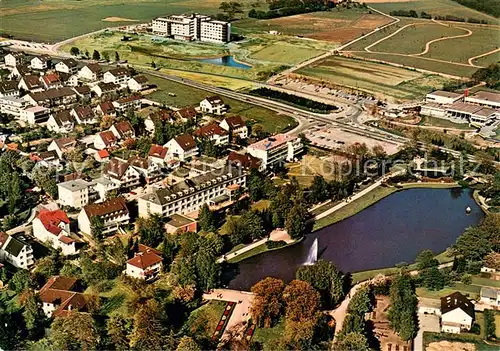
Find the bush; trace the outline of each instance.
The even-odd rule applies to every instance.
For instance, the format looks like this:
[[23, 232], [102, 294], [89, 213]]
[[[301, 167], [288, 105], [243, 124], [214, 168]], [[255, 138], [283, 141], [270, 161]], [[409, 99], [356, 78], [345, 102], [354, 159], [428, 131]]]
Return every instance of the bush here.
[[287, 245], [285, 241], [281, 240], [279, 241], [267, 241], [266, 244], [267, 249], [274, 249], [282, 247]]

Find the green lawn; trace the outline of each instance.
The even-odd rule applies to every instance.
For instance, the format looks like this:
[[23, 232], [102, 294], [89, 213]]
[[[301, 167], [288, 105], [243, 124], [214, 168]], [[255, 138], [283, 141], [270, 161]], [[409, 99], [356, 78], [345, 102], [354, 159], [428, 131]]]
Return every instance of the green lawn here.
[[477, 286], [471, 285], [467, 285], [460, 283], [456, 283], [449, 287], [445, 287], [444, 289], [436, 291], [432, 291], [421, 287], [416, 289], [417, 291], [417, 295], [420, 297], [437, 299], [448, 295], [456, 291], [458, 291], [467, 296], [468, 295], [470, 299], [476, 299], [479, 295], [481, 288]]
[[282, 318], [276, 325], [271, 328], [256, 328], [255, 332], [252, 338], [252, 342], [260, 343], [263, 347], [263, 351], [275, 351], [279, 340], [283, 338], [285, 330], [285, 323]]
[[251, 209], [260, 211], [268, 209], [272, 201], [263, 199], [264, 200], [260, 200], [253, 204], [251, 205]]
[[463, 124], [455, 123], [445, 119], [427, 116], [424, 116], [420, 124], [426, 126], [434, 126], [446, 128], [450, 128], [467, 130], [471, 130], [472, 131], [476, 129], [474, 128], [470, 128], [468, 124]]
[[191, 313], [186, 324], [188, 329], [192, 334], [200, 337], [204, 337], [210, 339], [217, 326], [218, 323], [223, 314], [227, 302], [222, 301], [218, 301], [212, 300], [192, 312]]
[[262, 253], [268, 251], [267, 245], [265, 243], [263, 244], [258, 246], [248, 251], [247, 251], [233, 259], [229, 259], [228, 262], [231, 263], [237, 263], [251, 257]]
[[[157, 85], [159, 90], [147, 97], [157, 101], [171, 106], [182, 107], [190, 105], [198, 105], [201, 100], [208, 96], [212, 95], [211, 93], [175, 82], [152, 76], [148, 76], [151, 83]], [[265, 130], [271, 133], [280, 132], [286, 129], [293, 128], [297, 123], [292, 117], [280, 115], [273, 111], [228, 98], [223, 97], [224, 102], [231, 106], [230, 114], [237, 114], [242, 116], [253, 123], [258, 123], [263, 125]], [[173, 93], [177, 96], [170, 96], [169, 93]]]

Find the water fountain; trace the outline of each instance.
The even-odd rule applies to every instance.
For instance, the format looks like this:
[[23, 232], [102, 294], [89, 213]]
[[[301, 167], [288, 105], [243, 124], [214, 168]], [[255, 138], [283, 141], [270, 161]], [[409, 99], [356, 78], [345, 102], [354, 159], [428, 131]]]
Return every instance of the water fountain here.
[[308, 255], [306, 260], [304, 263], [304, 265], [311, 265], [315, 264], [318, 258], [318, 239], [316, 238], [313, 242], [313, 243], [308, 253]]

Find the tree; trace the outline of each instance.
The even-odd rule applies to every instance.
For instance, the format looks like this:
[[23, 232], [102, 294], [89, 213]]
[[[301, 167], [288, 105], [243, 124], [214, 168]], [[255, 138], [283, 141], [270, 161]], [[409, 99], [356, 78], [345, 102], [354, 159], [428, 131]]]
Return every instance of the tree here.
[[312, 203], [318, 203], [327, 200], [329, 197], [328, 184], [322, 176], [315, 176], [313, 180], [313, 182], [309, 189], [310, 193], [309, 194], [309, 198]]
[[456, 243], [453, 247], [458, 254], [462, 255], [466, 259], [475, 261], [480, 260], [485, 256], [492, 251], [492, 244], [489, 239], [490, 239], [490, 234], [485, 230], [480, 227], [468, 227], [465, 231], [459, 238], [458, 236]]
[[96, 349], [99, 343], [99, 334], [95, 322], [90, 314], [76, 312], [72, 311], [68, 316], [62, 318], [60, 317], [54, 320], [51, 327], [51, 339], [56, 349], [73, 349], [71, 350], [78, 349], [89, 350]]
[[277, 228], [281, 228], [284, 226], [286, 218], [291, 206], [290, 200], [284, 191], [280, 191], [271, 201], [270, 210], [272, 214], [272, 222], [273, 226]]
[[129, 345], [130, 341], [128, 336], [132, 330], [132, 321], [126, 319], [118, 314], [113, 314], [107, 321], [106, 325], [107, 333], [110, 339], [112, 344], [116, 350], [127, 350], [131, 347]]
[[492, 252], [490, 253], [484, 257], [483, 262], [484, 266], [488, 267], [493, 269], [500, 270], [500, 253], [496, 252]]
[[314, 265], [306, 265], [299, 267], [296, 273], [296, 279], [308, 282], [312, 286], [321, 294], [323, 305], [334, 307], [344, 296], [343, 285], [344, 283], [342, 274], [333, 263], [323, 260], [318, 260]]
[[372, 301], [370, 287], [369, 285], [365, 284], [356, 291], [356, 292], [352, 297], [349, 303], [348, 308], [348, 312], [362, 316], [370, 311], [372, 307]]
[[162, 242], [164, 238], [166, 233], [162, 217], [157, 214], [152, 214], [149, 218], [145, 219], [141, 219], [138, 223], [139, 223], [139, 234], [141, 239], [141, 243], [151, 247], [156, 247]]
[[298, 239], [304, 236], [306, 228], [305, 223], [305, 214], [302, 205], [296, 203], [291, 209], [286, 218], [285, 224], [285, 228], [290, 236], [294, 239]]
[[196, 255], [195, 262], [196, 267], [197, 283], [197, 287], [202, 291], [207, 291], [217, 286], [219, 279], [221, 273], [219, 264], [217, 264], [216, 259], [213, 254], [210, 250], [199, 250]]
[[418, 254], [416, 258], [417, 268], [418, 270], [422, 270], [426, 268], [437, 266], [439, 265], [439, 263], [434, 257], [434, 253], [430, 250], [424, 250]]
[[217, 219], [214, 212], [212, 212], [209, 208], [207, 204], [204, 204], [201, 208], [199, 214], [198, 221], [200, 225], [201, 230], [208, 232], [211, 232], [216, 231]]
[[406, 341], [414, 338], [418, 330], [417, 311], [418, 300], [415, 291], [411, 276], [407, 273], [401, 273], [393, 279], [390, 289], [390, 297], [391, 305], [388, 312], [388, 317], [391, 326], [399, 335], [404, 341]]
[[342, 335], [338, 337], [336, 342], [334, 345], [333, 350], [338, 351], [350, 351], [354, 350], [359, 351], [370, 351], [367, 338], [361, 333], [347, 333], [349, 334]]
[[161, 319], [160, 305], [157, 301], [150, 299], [138, 309], [134, 316], [133, 330], [130, 336], [130, 347], [138, 349], [162, 349], [165, 344], [165, 340], [164, 335], [168, 334], [167, 328], [163, 325], [163, 321]]
[[255, 284], [251, 289], [252, 293], [255, 294], [250, 310], [252, 318], [258, 326], [262, 326], [269, 329], [279, 318], [282, 312], [283, 306], [282, 294], [285, 286], [283, 281], [278, 279], [268, 277]]
[[80, 53], [80, 51], [78, 47], [74, 47], [74, 45], [70, 50], [70, 54], [73, 56], [78, 56]]
[[42, 336], [44, 332], [44, 327], [45, 315], [42, 309], [42, 304], [39, 298], [39, 296], [32, 291], [28, 291], [25, 295], [22, 296], [22, 302], [24, 306], [23, 317], [27, 328], [31, 337], [36, 338]]
[[176, 349], [176, 351], [201, 351], [201, 349], [194, 339], [188, 336], [183, 336], [179, 341], [179, 343]]
[[286, 316], [287, 320], [296, 321], [296, 322], [305, 321], [312, 319], [320, 307], [320, 295], [309, 283], [298, 280], [292, 280], [286, 287], [283, 292], [283, 299], [285, 303]]
[[100, 60], [101, 57], [99, 51], [98, 51], [94, 49], [92, 56], [93, 60], [97, 60], [96, 61]]
[[18, 294], [26, 290], [30, 287], [31, 283], [31, 279], [29, 271], [23, 269], [18, 271], [14, 274], [9, 282], [9, 285], [10, 289], [14, 290]]
[[92, 236], [98, 241], [101, 241], [103, 238], [104, 223], [103, 219], [99, 216], [95, 215], [97, 216], [92, 216], [90, 220], [90, 227]]
[[115, 61], [118, 62], [120, 61], [120, 56], [118, 52], [116, 50], [115, 53]]
[[443, 289], [445, 285], [445, 278], [443, 274], [437, 266], [433, 266], [422, 271], [420, 275], [422, 279], [424, 287], [430, 290], [435, 290], [435, 291]]
[[239, 13], [243, 13], [242, 4], [237, 2], [222, 2], [219, 7], [219, 11], [220, 10], [226, 14], [227, 18], [227, 20], [231, 21], [235, 18], [235, 14]]
[[485, 309], [484, 312], [484, 322], [485, 330], [484, 332], [487, 339], [495, 339], [496, 337], [495, 311], [489, 309]]
[[102, 55], [104, 60], [109, 61], [109, 52], [106, 51], [102, 53], [104, 54]]

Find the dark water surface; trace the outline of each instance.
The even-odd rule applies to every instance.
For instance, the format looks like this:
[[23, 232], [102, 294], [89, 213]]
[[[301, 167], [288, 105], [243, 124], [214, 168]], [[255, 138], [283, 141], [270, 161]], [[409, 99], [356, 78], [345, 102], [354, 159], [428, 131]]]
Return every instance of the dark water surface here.
[[224, 56], [222, 57], [217, 58], [201, 59], [195, 59], [195, 61], [212, 64], [218, 65], [225, 66], [240, 68], [247, 69], [251, 68], [251, 66], [240, 62], [236, 61], [233, 56]]
[[[305, 262], [310, 248], [315, 239], [318, 238], [318, 258], [333, 261], [343, 272], [353, 272], [393, 266], [401, 262], [413, 262], [417, 254], [424, 249], [430, 249], [436, 253], [441, 252], [455, 242], [457, 237], [468, 227], [475, 225], [483, 218], [484, 214], [472, 197], [472, 189], [409, 189], [392, 194], [354, 216], [308, 235], [304, 241], [291, 247], [258, 255], [242, 262], [238, 265], [239, 273], [230, 283], [229, 288], [247, 290], [255, 283], [268, 276], [279, 278], [288, 281], [294, 278], [296, 269]], [[468, 216], [465, 210], [469, 206], [473, 210]]]

